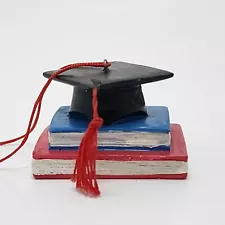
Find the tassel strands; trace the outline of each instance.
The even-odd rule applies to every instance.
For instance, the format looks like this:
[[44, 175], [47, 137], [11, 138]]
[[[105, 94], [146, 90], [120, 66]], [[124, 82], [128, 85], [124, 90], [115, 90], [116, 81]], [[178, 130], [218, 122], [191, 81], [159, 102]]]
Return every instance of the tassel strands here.
[[92, 105], [93, 107], [93, 118], [89, 125], [87, 130], [83, 138], [79, 147], [77, 159], [72, 180], [77, 182], [76, 183], [76, 188], [85, 194], [90, 196], [95, 197], [100, 195], [100, 193], [96, 178], [96, 166], [97, 144], [97, 135], [98, 129], [102, 126], [103, 122], [103, 119], [98, 116], [98, 107], [97, 94], [97, 90], [96, 87], [93, 91]]

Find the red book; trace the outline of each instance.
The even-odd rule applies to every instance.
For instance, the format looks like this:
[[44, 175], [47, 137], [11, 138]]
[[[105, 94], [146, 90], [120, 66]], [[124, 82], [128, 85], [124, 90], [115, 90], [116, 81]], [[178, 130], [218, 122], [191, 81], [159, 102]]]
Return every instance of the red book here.
[[[188, 158], [186, 146], [181, 126], [178, 124], [171, 124], [171, 148], [170, 152], [160, 151], [155, 152], [147, 151], [126, 151], [122, 150], [116, 151], [112, 151], [102, 150], [98, 152], [96, 167], [97, 178], [106, 178], [110, 179], [114, 178], [133, 179], [184, 179], [187, 177], [188, 169]], [[70, 179], [73, 173], [75, 162], [77, 155], [77, 151], [65, 150], [49, 150], [48, 133], [48, 126], [41, 135], [36, 144], [33, 154], [32, 168], [33, 176], [37, 179]]]

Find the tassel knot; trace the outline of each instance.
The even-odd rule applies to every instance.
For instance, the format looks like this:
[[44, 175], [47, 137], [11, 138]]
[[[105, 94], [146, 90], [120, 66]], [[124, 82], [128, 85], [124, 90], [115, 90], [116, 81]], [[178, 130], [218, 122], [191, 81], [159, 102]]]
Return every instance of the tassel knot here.
[[89, 127], [91, 129], [98, 129], [102, 126], [103, 122], [103, 119], [99, 117], [95, 118], [90, 122]]

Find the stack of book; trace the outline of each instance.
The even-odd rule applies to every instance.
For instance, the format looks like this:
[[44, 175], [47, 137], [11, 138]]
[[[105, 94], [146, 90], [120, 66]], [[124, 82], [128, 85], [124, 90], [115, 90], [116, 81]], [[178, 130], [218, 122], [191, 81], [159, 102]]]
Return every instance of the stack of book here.
[[[185, 141], [180, 124], [170, 124], [169, 113], [168, 108], [163, 106], [150, 106], [145, 108], [147, 108], [148, 116], [129, 117], [114, 124], [109, 126], [103, 126], [98, 133], [98, 155], [96, 163], [97, 177], [100, 178], [150, 178], [173, 179], [186, 179], [188, 170], [187, 163], [188, 159]], [[36, 179], [70, 179], [74, 169], [74, 160], [76, 160], [78, 148], [82, 137], [88, 125], [89, 120], [81, 119], [79, 115], [73, 117], [69, 116], [69, 106], [63, 106], [58, 109], [53, 117], [49, 126], [44, 130], [36, 144], [33, 154], [33, 174]]]

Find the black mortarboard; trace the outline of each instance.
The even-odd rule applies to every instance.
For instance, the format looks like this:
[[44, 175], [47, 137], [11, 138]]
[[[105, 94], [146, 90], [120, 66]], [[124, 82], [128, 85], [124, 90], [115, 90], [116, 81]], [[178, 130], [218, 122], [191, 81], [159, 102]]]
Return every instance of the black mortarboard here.
[[[159, 81], [173, 77], [173, 73], [163, 70], [145, 66], [122, 62], [111, 62], [111, 67], [103, 69], [94, 67], [81, 67], [69, 70], [61, 74], [56, 78], [54, 80], [74, 86], [72, 101], [70, 110], [71, 114], [75, 113], [79, 113], [86, 116], [91, 119], [92, 117], [92, 89], [97, 87], [98, 91], [98, 108], [99, 116], [103, 118], [105, 125], [109, 125], [125, 117], [130, 116], [143, 114], [147, 115], [144, 97], [142, 91], [141, 84]], [[52, 71], [43, 72], [44, 77], [49, 78], [56, 70]]]

